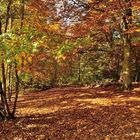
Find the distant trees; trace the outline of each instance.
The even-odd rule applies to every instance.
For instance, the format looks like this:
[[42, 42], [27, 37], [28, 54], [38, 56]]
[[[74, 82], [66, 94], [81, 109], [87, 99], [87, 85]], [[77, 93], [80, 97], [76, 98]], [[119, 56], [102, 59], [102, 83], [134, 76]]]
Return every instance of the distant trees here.
[[[139, 1], [124, 0], [122, 1], [109, 0], [107, 1], [99, 1], [89, 0], [91, 1], [70, 0], [58, 2], [51, 1], [49, 2], [46, 1], [43, 3], [33, 0], [33, 4], [37, 9], [37, 3], [46, 10], [53, 9], [52, 15], [56, 10], [56, 17], [51, 18], [51, 10], [49, 10], [50, 16], [49, 14], [50, 19], [54, 22], [59, 22], [60, 21], [62, 29], [65, 29], [64, 32], [61, 30], [59, 30], [59, 34], [64, 34], [66, 39], [69, 35], [71, 36], [69, 40], [74, 40], [75, 37], [75, 41], [71, 41], [73, 42], [73, 46], [77, 45], [77, 51], [80, 44], [83, 52], [81, 56], [86, 54], [90, 54], [86, 52], [94, 52], [97, 56], [98, 54], [108, 56], [103, 59], [106, 60], [106, 65], [100, 76], [103, 78], [106, 72], [110, 75], [112, 75], [112, 79], [119, 80], [125, 89], [129, 89], [136, 76], [139, 72], [138, 73], [137, 68], [134, 63], [138, 64], [139, 58], [135, 58], [138, 49], [139, 43], [138, 45], [139, 39], [138, 40], [139, 30], [139, 18], [138, 20], [139, 14]], [[76, 40], [81, 38], [85, 36], [89, 36], [92, 41], [88, 42], [81, 44], [83, 43], [77, 44]], [[82, 62], [80, 59], [80, 63], [86, 63], [84, 61]], [[101, 49], [106, 51], [98, 51]], [[95, 63], [90, 67], [94, 67]], [[107, 57], [108, 58], [112, 61], [108, 61]], [[96, 64], [100, 65], [97, 61]], [[81, 73], [81, 69], [78, 73]], [[43, 11], [40, 12], [44, 14]], [[97, 71], [94, 73], [98, 73]], [[92, 74], [95, 72], [91, 72]], [[73, 57], [75, 56], [70, 56]]]

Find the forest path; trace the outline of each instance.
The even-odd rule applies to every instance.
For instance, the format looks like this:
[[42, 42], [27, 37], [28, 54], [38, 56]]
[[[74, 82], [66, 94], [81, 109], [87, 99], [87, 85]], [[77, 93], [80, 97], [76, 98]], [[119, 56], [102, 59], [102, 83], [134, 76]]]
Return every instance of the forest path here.
[[1, 130], [0, 139], [3, 140], [66, 140], [126, 140], [130, 139], [135, 140], [140, 140], [140, 87], [135, 88], [132, 92], [119, 92], [116, 88], [112, 87], [104, 88], [90, 88], [82, 87], [80, 88], [68, 87], [66, 88], [55, 88], [50, 90], [38, 92], [26, 93], [21, 97], [19, 98], [18, 105], [17, 114], [18, 118], [14, 121], [10, 121], [2, 125], [6, 127]]

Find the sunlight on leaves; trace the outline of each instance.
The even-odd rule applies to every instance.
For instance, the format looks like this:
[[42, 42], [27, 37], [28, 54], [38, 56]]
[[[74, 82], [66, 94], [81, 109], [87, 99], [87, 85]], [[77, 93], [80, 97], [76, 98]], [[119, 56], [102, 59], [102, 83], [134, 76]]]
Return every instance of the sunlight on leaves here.
[[93, 104], [98, 105], [107, 106], [112, 105], [112, 100], [111, 99], [101, 98], [97, 98], [93, 99], [82, 99], [84, 100], [80, 99], [75, 100], [79, 102], [84, 102], [89, 103], [95, 105]]

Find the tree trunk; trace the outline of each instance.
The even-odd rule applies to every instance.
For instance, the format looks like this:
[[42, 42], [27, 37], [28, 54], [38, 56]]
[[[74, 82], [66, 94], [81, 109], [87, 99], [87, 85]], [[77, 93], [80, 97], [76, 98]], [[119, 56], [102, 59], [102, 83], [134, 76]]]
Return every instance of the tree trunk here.
[[3, 87], [3, 91], [1, 88], [2, 91], [4, 103], [6, 115], [8, 118], [10, 114], [9, 109], [9, 108], [6, 96], [6, 83], [5, 70], [5, 65], [3, 61], [1, 65], [2, 71], [2, 79]]
[[78, 82], [80, 85], [81, 81], [81, 57], [79, 53], [78, 58]]
[[0, 114], [1, 118], [4, 118], [2, 119], [6, 118], [6, 111], [5, 100], [2, 87], [2, 82], [0, 80], [0, 91], [1, 101], [0, 105], [1, 104], [0, 110]]
[[2, 33], [2, 22], [0, 20], [0, 36]]
[[13, 0], [9, 0], [8, 3], [7, 8], [6, 19], [5, 28], [4, 32], [6, 33], [7, 32], [9, 20], [10, 16], [10, 12], [12, 1]]
[[16, 111], [17, 102], [19, 90], [19, 78], [17, 68], [16, 64], [15, 66], [15, 71], [16, 81], [15, 94], [16, 94], [15, 97], [14, 105], [13, 110], [11, 114], [11, 115], [13, 118]]
[[11, 98], [12, 94], [11, 89], [11, 75], [12, 65], [10, 63], [9, 67], [8, 76], [8, 96], [9, 102], [11, 102]]
[[57, 77], [58, 67], [58, 63], [56, 59], [54, 57], [54, 72], [50, 82], [50, 87], [55, 87], [56, 85]]
[[25, 7], [24, 9], [25, 4], [25, 0], [22, 0], [21, 3], [21, 27], [20, 27], [22, 30], [23, 26], [24, 14]]
[[[130, 62], [131, 58], [131, 38], [130, 34], [127, 34], [127, 32], [124, 36], [124, 50], [123, 55], [122, 70], [122, 82], [124, 89], [130, 89], [132, 84], [131, 77], [131, 60]], [[125, 13], [123, 17], [124, 29], [126, 32], [129, 28], [129, 24], [133, 23], [132, 22], [131, 15], [132, 17], [131, 1], [129, 0], [125, 0], [127, 7], [125, 10]]]
[[130, 63], [131, 57], [131, 45], [129, 45], [127, 40], [125, 39], [124, 51], [123, 56], [122, 71], [122, 83], [124, 88], [127, 89], [131, 88], [131, 69], [130, 65], [131, 61]]
[[[6, 108], [5, 99], [6, 99], [4, 95], [2, 86], [2, 82], [0, 80], [0, 95], [1, 99], [0, 106], [1, 104], [0, 111], [0, 119], [2, 119], [6, 118]], [[2, 23], [0, 20], [0, 36], [2, 33]], [[2, 55], [2, 54], [1, 53], [1, 55]]]

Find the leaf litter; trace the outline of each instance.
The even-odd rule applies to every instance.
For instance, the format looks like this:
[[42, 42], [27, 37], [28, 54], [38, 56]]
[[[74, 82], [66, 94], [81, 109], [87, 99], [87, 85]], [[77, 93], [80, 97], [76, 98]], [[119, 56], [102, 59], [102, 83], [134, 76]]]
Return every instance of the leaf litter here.
[[100, 87], [91, 87], [93, 88], [79, 87], [56, 88], [45, 91], [26, 93], [22, 96], [21, 95], [18, 102], [16, 115], [16, 119], [2, 122], [0, 122], [0, 140], [139, 140], [140, 138], [140, 90], [139, 86], [128, 92], [119, 91], [115, 86], [111, 86], [106, 88]]

